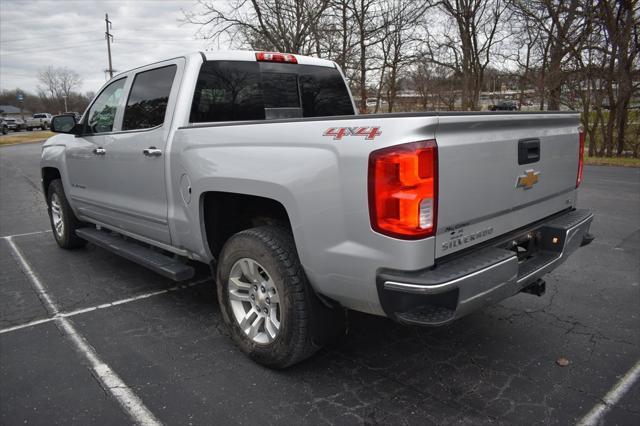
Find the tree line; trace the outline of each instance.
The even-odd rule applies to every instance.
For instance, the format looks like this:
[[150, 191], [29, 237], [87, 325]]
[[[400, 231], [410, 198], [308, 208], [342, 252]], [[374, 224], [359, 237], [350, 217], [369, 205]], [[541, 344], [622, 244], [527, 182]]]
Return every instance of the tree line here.
[[[640, 16], [638, 0], [274, 0], [199, 0], [195, 8], [184, 12], [184, 21], [198, 26], [198, 34], [222, 47], [246, 48], [317, 56], [334, 60], [344, 71], [361, 112], [395, 111], [413, 109], [476, 110], [483, 108], [482, 95], [506, 87], [520, 106], [531, 101], [536, 109], [547, 110], [574, 109], [582, 112], [582, 124], [586, 132], [590, 155], [640, 155], [640, 117], [639, 30]], [[401, 103], [402, 92], [416, 93], [417, 102], [409, 105]]]
[[56, 114], [71, 111], [82, 113], [94, 96], [94, 92], [81, 93], [77, 90], [82, 84], [82, 79], [78, 73], [66, 67], [58, 68], [49, 66], [38, 71], [38, 87], [35, 93], [16, 88], [11, 90], [5, 89], [0, 92], [0, 105], [11, 105], [32, 113], [45, 112]]

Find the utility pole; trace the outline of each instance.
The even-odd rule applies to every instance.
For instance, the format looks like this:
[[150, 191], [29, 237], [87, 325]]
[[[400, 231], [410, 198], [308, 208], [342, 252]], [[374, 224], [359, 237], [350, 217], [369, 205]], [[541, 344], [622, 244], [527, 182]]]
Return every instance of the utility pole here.
[[109, 72], [110, 79], [113, 78], [113, 72], [111, 54], [110, 44], [113, 39], [113, 35], [109, 32], [111, 26], [111, 22], [108, 18], [108, 14], [105, 14], [105, 21], [106, 29], [105, 36], [107, 41], [108, 55], [108, 61], [109, 67], [107, 70], [108, 74]]

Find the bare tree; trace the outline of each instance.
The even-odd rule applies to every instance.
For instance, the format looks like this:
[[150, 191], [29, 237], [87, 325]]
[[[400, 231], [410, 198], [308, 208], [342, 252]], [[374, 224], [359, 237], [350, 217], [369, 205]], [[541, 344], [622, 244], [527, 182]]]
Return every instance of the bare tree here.
[[[196, 8], [184, 14], [184, 20], [197, 25], [199, 34], [211, 40], [240, 47], [316, 55], [336, 61], [344, 71], [362, 112], [367, 111], [367, 97], [373, 92], [377, 99], [386, 99], [388, 112], [395, 110], [400, 86], [416, 89], [420, 108], [479, 110], [481, 91], [495, 89], [497, 84], [518, 90], [519, 103], [534, 92], [541, 109], [557, 110], [561, 107], [583, 108], [583, 124], [589, 135], [589, 153], [623, 153], [629, 137], [625, 132], [628, 126], [628, 107], [638, 89], [638, 0], [246, 0], [199, 0]], [[50, 89], [60, 85], [43, 70], [42, 88], [51, 98], [60, 95]], [[605, 142], [596, 148], [596, 140]], [[610, 112], [602, 108], [609, 104]]]
[[58, 74], [53, 66], [49, 66], [46, 68], [38, 71], [38, 80], [43, 85], [38, 87], [41, 94], [52, 99], [60, 96], [59, 85], [60, 87]]
[[417, 2], [410, 0], [389, 0], [383, 7], [383, 26], [382, 31], [384, 35], [380, 44], [380, 49], [382, 53], [382, 58], [380, 82], [378, 92], [378, 102], [384, 85], [386, 88], [386, 94], [388, 113], [393, 111], [398, 90], [398, 82], [404, 70], [411, 62], [415, 61], [416, 53], [416, 45], [419, 39], [417, 28], [418, 22], [422, 20], [424, 12], [431, 6], [427, 3]]
[[564, 66], [568, 56], [580, 50], [580, 46], [587, 36], [585, 21], [586, 17], [585, 6], [589, 4], [590, 0], [514, 0], [513, 6], [519, 14], [532, 22], [540, 32], [540, 39], [542, 48], [541, 57], [541, 78], [548, 94], [548, 110], [559, 110], [561, 105], [562, 87], [570, 74]]
[[[518, 9], [514, 8], [513, 18], [510, 23], [511, 32], [515, 35], [513, 38], [513, 46], [514, 52], [510, 57], [517, 65], [517, 72], [519, 79], [519, 88], [518, 103], [520, 108], [522, 107], [524, 100], [526, 88], [533, 86], [538, 86], [538, 73], [533, 72], [539, 58], [538, 54], [541, 40], [541, 33], [536, 23], [527, 16], [518, 15]], [[544, 98], [544, 86], [538, 91], [541, 98]]]
[[317, 53], [317, 40], [319, 36], [317, 25], [329, 5], [329, 0], [232, 0], [228, 3], [221, 3], [214, 0], [198, 0], [198, 6], [195, 10], [183, 11], [184, 21], [199, 26], [199, 32], [204, 38], [215, 40], [222, 36], [227, 36], [241, 46], [248, 45], [256, 49], [305, 54]]
[[359, 108], [362, 113], [367, 111], [366, 103], [368, 91], [368, 86], [367, 73], [371, 68], [370, 52], [372, 47], [380, 43], [384, 36], [380, 30], [385, 26], [382, 17], [381, 2], [377, 0], [350, 0], [349, 7], [354, 25], [355, 38], [358, 54], [357, 71], [356, 78], [360, 100]]
[[430, 108], [434, 110], [446, 110], [451, 111], [455, 110], [455, 103], [457, 95], [455, 90], [455, 86], [458, 82], [448, 67], [437, 65], [432, 63], [428, 58], [423, 57], [418, 58], [411, 73], [411, 81], [413, 86], [420, 96], [422, 109]]
[[81, 85], [82, 81], [80, 75], [76, 72], [65, 67], [57, 69], [59, 86], [59, 91], [62, 96], [71, 97], [72, 93], [74, 89]]
[[346, 73], [351, 66], [351, 59], [354, 53], [355, 43], [355, 36], [351, 22], [352, 13], [350, 6], [350, 0], [332, 0], [328, 13], [329, 19], [325, 27], [324, 37], [321, 38], [321, 51], [326, 54], [328, 58], [333, 58]]
[[608, 70], [610, 77], [607, 89], [610, 110], [607, 125], [605, 144], [608, 148], [608, 153], [612, 153], [615, 132], [616, 146], [616, 153], [619, 157], [625, 149], [625, 133], [628, 122], [628, 108], [634, 90], [633, 83], [633, 71], [637, 72], [637, 61], [640, 47], [638, 42], [640, 21], [638, 10], [638, 4], [636, 0], [600, 0], [598, 9], [601, 22], [610, 42], [606, 46], [610, 47]]
[[78, 73], [65, 67], [61, 68], [55, 68], [49, 65], [47, 68], [41, 69], [38, 73], [38, 80], [40, 84], [38, 87], [39, 95], [46, 108], [51, 109], [56, 108], [62, 110], [64, 105], [64, 98], [70, 99], [75, 89], [79, 87], [82, 83], [82, 79]]
[[428, 39], [424, 45], [425, 51], [433, 62], [449, 68], [462, 78], [462, 109], [469, 110], [476, 110], [479, 106], [479, 97], [484, 77], [484, 73], [491, 60], [497, 46], [504, 40], [507, 35], [501, 32], [507, 2], [502, 0], [439, 0], [435, 4], [451, 24], [452, 29], [447, 29], [436, 35], [431, 29], [427, 29]]

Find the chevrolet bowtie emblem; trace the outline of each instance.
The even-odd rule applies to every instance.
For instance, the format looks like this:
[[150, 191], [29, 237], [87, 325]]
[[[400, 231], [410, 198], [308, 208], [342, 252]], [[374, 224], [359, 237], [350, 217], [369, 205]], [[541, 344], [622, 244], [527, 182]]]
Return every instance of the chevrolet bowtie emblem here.
[[540, 172], [537, 172], [533, 170], [527, 170], [524, 175], [518, 176], [516, 187], [521, 187], [525, 189], [531, 189], [539, 180], [539, 176]]

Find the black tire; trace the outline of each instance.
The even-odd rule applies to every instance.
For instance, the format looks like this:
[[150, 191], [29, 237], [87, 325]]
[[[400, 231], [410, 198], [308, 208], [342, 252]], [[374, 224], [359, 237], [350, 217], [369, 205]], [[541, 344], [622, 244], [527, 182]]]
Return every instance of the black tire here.
[[[321, 303], [309, 284], [298, 257], [293, 238], [289, 230], [283, 227], [268, 225], [241, 231], [230, 238], [223, 247], [219, 257], [216, 278], [219, 304], [223, 318], [234, 342], [245, 354], [258, 363], [271, 368], [286, 368], [303, 360], [312, 355], [330, 340], [344, 333], [344, 312], [340, 309], [330, 309]], [[253, 260], [263, 267], [262, 271], [267, 273], [275, 285], [280, 303], [280, 328], [274, 339], [268, 343], [258, 343], [251, 339], [241, 328], [232, 309], [229, 294], [229, 281], [233, 266], [241, 259], [246, 258]], [[253, 305], [251, 301], [246, 301], [248, 308]]]
[[[78, 220], [68, 203], [61, 180], [57, 179], [50, 183], [47, 193], [47, 198], [48, 210], [52, 232], [57, 243], [61, 248], [68, 249], [83, 247], [87, 242], [75, 235], [75, 231], [85, 224]], [[54, 215], [52, 202], [56, 196], [59, 205], [59, 209], [63, 224], [61, 232], [58, 232], [54, 223]]]

